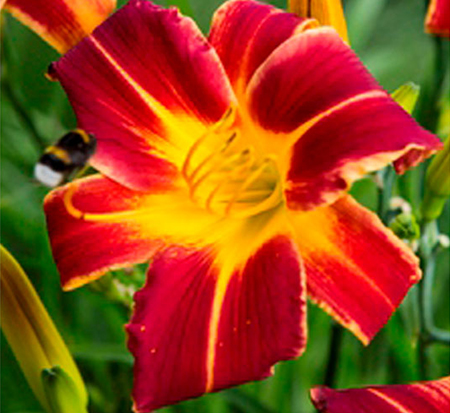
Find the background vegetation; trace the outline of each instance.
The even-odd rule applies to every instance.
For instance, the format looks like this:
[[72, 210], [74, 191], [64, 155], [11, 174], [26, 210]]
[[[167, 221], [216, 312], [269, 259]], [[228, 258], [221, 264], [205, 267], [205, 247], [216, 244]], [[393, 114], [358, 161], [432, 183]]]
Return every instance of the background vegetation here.
[[[78, 363], [90, 394], [90, 411], [94, 413], [123, 413], [131, 410], [130, 392], [132, 385], [132, 359], [125, 346], [125, 334], [123, 326], [129, 319], [129, 307], [115, 298], [111, 276], [96, 284], [68, 293], [61, 292], [58, 273], [53, 262], [46, 233], [42, 202], [48, 190], [35, 183], [32, 178], [33, 166], [45, 147], [75, 125], [73, 113], [59, 84], [47, 81], [43, 75], [49, 63], [58, 58], [56, 52], [29, 30], [5, 13], [1, 26], [2, 57], [1, 80], [2, 103], [1, 142], [1, 241], [24, 267]], [[428, 346], [424, 364], [417, 356], [417, 291], [413, 290], [389, 323], [366, 349], [350, 333], [335, 326], [331, 318], [312, 304], [308, 309], [309, 340], [307, 351], [300, 359], [278, 364], [275, 376], [263, 382], [253, 383], [167, 408], [161, 412], [264, 413], [274, 412], [293, 413], [309, 413], [314, 411], [308, 397], [308, 389], [314, 385], [327, 383], [337, 387], [401, 383], [421, 379], [435, 379], [449, 374], [450, 350], [446, 344], [434, 343]], [[344, 2], [352, 46], [382, 85], [390, 92], [409, 80], [421, 85], [422, 92], [416, 115], [425, 126], [445, 137], [449, 134], [450, 112], [448, 72], [436, 67], [436, 53], [448, 52], [448, 42], [440, 42], [423, 32], [423, 24], [426, 6], [423, 0], [348, 0]], [[30, 390], [3, 336], [1, 340], [1, 413], [38, 413], [42, 410]], [[449, 249], [439, 254], [434, 286], [431, 301], [437, 326], [450, 329], [449, 274]], [[393, 193], [401, 194], [417, 210], [423, 191], [423, 166], [396, 180]], [[213, 10], [220, 4], [220, 0], [155, 1], [162, 4], [177, 4], [186, 13], [192, 15], [206, 33]], [[379, 208], [377, 188], [372, 178], [368, 177], [354, 185], [352, 192], [364, 204], [375, 211]], [[449, 234], [450, 214], [448, 205], [439, 223], [442, 232]], [[138, 268], [134, 274], [134, 284], [143, 281], [144, 268]], [[123, 285], [130, 281], [123, 273], [116, 273]], [[285, 8], [285, 0], [272, 0], [273, 4]]]

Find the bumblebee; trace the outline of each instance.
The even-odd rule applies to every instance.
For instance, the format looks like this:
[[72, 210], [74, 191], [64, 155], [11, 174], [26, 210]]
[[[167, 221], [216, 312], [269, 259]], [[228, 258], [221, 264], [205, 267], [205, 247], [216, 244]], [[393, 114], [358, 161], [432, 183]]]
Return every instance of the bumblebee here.
[[53, 145], [48, 147], [35, 166], [34, 173], [35, 179], [44, 185], [53, 188], [65, 182], [83, 168], [94, 153], [96, 146], [96, 140], [94, 136], [80, 129], [76, 129], [69, 132], [62, 137]]

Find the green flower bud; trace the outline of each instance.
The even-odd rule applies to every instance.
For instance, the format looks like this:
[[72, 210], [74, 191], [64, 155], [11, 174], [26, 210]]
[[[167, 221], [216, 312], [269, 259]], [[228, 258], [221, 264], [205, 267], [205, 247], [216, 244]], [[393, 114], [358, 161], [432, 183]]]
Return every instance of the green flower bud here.
[[[0, 245], [0, 265], [1, 309], [1, 328], [32, 390], [46, 411], [50, 413], [54, 413], [52, 402], [48, 397], [48, 389], [44, 388], [41, 374], [44, 369], [51, 369], [55, 366], [59, 366], [71, 380], [73, 384], [73, 390], [82, 406], [87, 406], [87, 394], [80, 374], [70, 353], [28, 278], [18, 263], [4, 247]], [[69, 412], [69, 410], [59, 410], [58, 412]], [[78, 412], [86, 412], [86, 407]], [[65, 386], [58, 385], [58, 389]], [[60, 398], [59, 394], [55, 397]]]
[[400, 238], [406, 240], [412, 241], [418, 239], [420, 235], [420, 228], [413, 214], [404, 212], [396, 216], [390, 224], [389, 226], [396, 235]]
[[431, 221], [437, 219], [441, 214], [446, 201], [450, 195], [450, 136], [446, 141], [443, 150], [438, 153], [433, 159], [427, 170], [425, 188], [425, 193], [421, 208], [422, 218], [426, 221]]
[[80, 396], [77, 386], [68, 374], [59, 366], [56, 366], [50, 369], [44, 369], [41, 374], [42, 382], [47, 399], [52, 413], [87, 413], [86, 407]]
[[407, 112], [411, 114], [414, 109], [418, 99], [420, 90], [419, 86], [411, 82], [409, 82], [396, 89], [391, 95], [391, 97]]

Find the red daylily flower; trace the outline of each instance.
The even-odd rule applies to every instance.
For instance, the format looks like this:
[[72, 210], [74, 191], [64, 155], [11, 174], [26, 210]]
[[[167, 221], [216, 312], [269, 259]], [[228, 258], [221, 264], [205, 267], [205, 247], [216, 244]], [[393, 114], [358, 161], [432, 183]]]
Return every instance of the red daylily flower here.
[[450, 37], [450, 2], [447, 0], [431, 0], [429, 5], [425, 22], [425, 29], [427, 33], [435, 34], [439, 36]]
[[335, 390], [325, 387], [319, 386], [311, 390], [311, 398], [316, 408], [322, 413], [377, 413], [381, 412], [386, 413], [445, 413], [450, 411], [450, 376], [438, 380], [416, 383], [405, 385], [397, 385], [377, 386], [355, 389]]
[[[5, 8], [14, 16], [24, 24], [33, 30], [59, 52], [63, 53], [67, 51], [75, 45], [83, 38], [91, 33], [101, 22], [105, 20], [114, 9], [116, 5], [116, 0], [14, 0], [6, 0]], [[2, 8], [4, 2], [0, 2]]]
[[142, 0], [132, 0], [52, 66], [52, 73], [66, 90], [81, 127], [96, 136], [99, 148], [91, 163], [102, 173], [72, 183], [52, 192], [44, 201], [50, 239], [64, 289], [72, 289], [101, 276], [107, 270], [152, 259], [145, 287], [135, 295], [136, 306], [129, 326], [129, 347], [135, 357], [134, 409], [142, 412], [244, 382], [270, 376], [274, 363], [301, 355], [306, 343], [306, 294], [366, 343], [376, 334], [420, 276], [417, 257], [378, 220], [376, 216], [345, 194], [354, 180], [395, 160], [398, 171], [414, 165], [440, 147], [440, 140], [422, 129], [379, 86], [335, 30], [251, 0], [228, 1], [215, 14], [207, 41], [193, 22], [173, 9], [166, 10]]

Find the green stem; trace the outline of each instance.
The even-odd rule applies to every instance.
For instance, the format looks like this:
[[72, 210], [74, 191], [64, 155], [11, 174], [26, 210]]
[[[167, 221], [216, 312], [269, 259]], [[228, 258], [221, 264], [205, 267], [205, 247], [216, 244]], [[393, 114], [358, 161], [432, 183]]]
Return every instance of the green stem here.
[[339, 357], [341, 350], [343, 338], [343, 329], [338, 323], [333, 323], [331, 331], [331, 337], [329, 354], [328, 359], [324, 381], [324, 385], [330, 387], [334, 387], [336, 383], [336, 375], [338, 368]]
[[447, 59], [445, 46], [441, 38], [437, 37], [433, 37], [434, 47], [434, 60], [431, 69], [428, 71], [427, 76], [422, 85], [421, 92], [416, 112], [416, 119], [425, 128], [432, 131], [436, 130], [437, 121], [438, 119], [440, 110], [438, 104], [442, 87], [446, 74]]
[[427, 380], [427, 359], [426, 352], [429, 345], [437, 342], [450, 345], [450, 331], [446, 331], [439, 328], [434, 325], [433, 307], [433, 288], [436, 265], [436, 256], [438, 252], [437, 241], [438, 229], [436, 221], [422, 223], [422, 226], [419, 253], [421, 266], [423, 273], [422, 281], [419, 284], [418, 305], [420, 322], [419, 327], [418, 356], [421, 379]]
[[396, 176], [393, 166], [389, 166], [379, 172], [379, 175], [382, 181], [381, 185], [378, 189], [378, 215], [383, 222], [383, 223], [387, 224], [389, 210], [390, 204], [390, 200], [392, 196], [393, 187], [395, 182]]
[[422, 285], [422, 304], [421, 306], [423, 310], [422, 321], [428, 342], [439, 342], [450, 345], [450, 331], [443, 330], [435, 326], [433, 312], [433, 297], [432, 299], [436, 262], [436, 250], [433, 250], [430, 255], [425, 261], [423, 270], [424, 270]]

